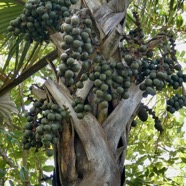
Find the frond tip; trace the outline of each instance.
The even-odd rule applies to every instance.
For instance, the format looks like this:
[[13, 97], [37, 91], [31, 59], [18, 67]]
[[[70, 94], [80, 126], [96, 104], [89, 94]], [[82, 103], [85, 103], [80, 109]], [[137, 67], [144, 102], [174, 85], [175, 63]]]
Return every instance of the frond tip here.
[[2, 119], [6, 119], [4, 120], [9, 124], [10, 124], [11, 118], [11, 114], [13, 113], [18, 114], [18, 111], [15, 104], [10, 98], [9, 94], [8, 93], [0, 97], [0, 117], [2, 122]]

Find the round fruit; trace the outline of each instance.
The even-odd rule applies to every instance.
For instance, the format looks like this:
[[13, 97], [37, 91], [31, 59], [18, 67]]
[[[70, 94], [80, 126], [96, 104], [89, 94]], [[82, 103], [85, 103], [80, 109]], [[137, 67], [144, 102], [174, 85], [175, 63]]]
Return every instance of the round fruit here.
[[77, 113], [77, 118], [79, 119], [83, 119], [84, 115], [83, 113]]
[[64, 41], [68, 44], [72, 43], [73, 41], [73, 37], [69, 35], [67, 35], [64, 37]]
[[50, 112], [47, 116], [47, 119], [51, 121], [54, 121], [55, 119], [55, 114], [51, 113]]
[[40, 134], [41, 136], [43, 133], [43, 126], [41, 125], [36, 128], [36, 133]]
[[143, 107], [141, 107], [138, 113], [138, 116], [140, 120], [144, 122], [147, 121], [148, 117], [148, 115], [145, 108]]
[[46, 155], [49, 157], [53, 156], [54, 152], [52, 149], [46, 149]]
[[45, 125], [43, 126], [44, 130], [49, 132], [51, 130], [51, 126], [49, 125]]
[[27, 122], [24, 127], [26, 128], [24, 129], [31, 130], [32, 130], [33, 126], [32, 123]]
[[67, 70], [65, 73], [65, 77], [70, 79], [70, 78], [74, 77], [74, 72], [71, 70]]
[[71, 24], [74, 26], [78, 25], [80, 22], [80, 20], [78, 16], [77, 15], [73, 15], [71, 18]]

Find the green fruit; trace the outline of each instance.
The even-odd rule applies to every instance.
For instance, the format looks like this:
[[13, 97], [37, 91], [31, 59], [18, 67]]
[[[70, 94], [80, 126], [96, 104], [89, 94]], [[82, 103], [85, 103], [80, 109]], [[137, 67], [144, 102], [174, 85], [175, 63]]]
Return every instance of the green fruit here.
[[122, 97], [124, 99], [128, 99], [129, 97], [129, 93], [127, 92], [123, 92]]
[[66, 61], [68, 58], [68, 54], [66, 53], [62, 53], [60, 57], [61, 60], [65, 62], [66, 62]]
[[74, 51], [71, 56], [72, 57], [75, 59], [80, 59], [80, 54], [81, 53], [77, 52]]
[[55, 115], [55, 120], [57, 121], [61, 121], [62, 119], [62, 118], [61, 114], [57, 113]]
[[94, 57], [94, 62], [96, 63], [100, 63], [102, 59], [102, 56], [100, 55], [96, 55], [95, 59]]
[[147, 46], [145, 45], [141, 45], [139, 49], [140, 52], [145, 52], [147, 50]]
[[65, 77], [69, 79], [73, 77], [74, 77], [74, 72], [71, 70], [67, 70], [65, 73]]
[[54, 121], [55, 119], [55, 114], [51, 113], [50, 112], [47, 116], [47, 119], [50, 121]]
[[26, 118], [28, 122], [32, 122], [33, 121], [33, 117], [31, 116], [27, 116], [27, 118]]
[[72, 43], [73, 41], [73, 37], [69, 35], [67, 35], [64, 37], [64, 41], [68, 44]]
[[52, 139], [52, 135], [50, 134], [44, 134], [43, 139], [45, 141], [51, 141]]
[[88, 79], [88, 75], [85, 73], [83, 73], [80, 78], [80, 81], [86, 81]]
[[88, 71], [88, 67], [89, 68], [91, 64], [90, 61], [83, 61], [82, 65], [82, 69], [86, 71], [87, 69]]
[[85, 106], [84, 104], [84, 111], [86, 112], [90, 112], [92, 109], [90, 105], [86, 104]]
[[44, 130], [42, 125], [38, 126], [36, 129], [36, 133], [40, 134], [41, 136], [43, 134], [43, 130]]
[[75, 61], [73, 57], [72, 59], [71, 57], [67, 59], [67, 65], [71, 66], [72, 65], [73, 65]]
[[151, 87], [147, 87], [146, 89], [146, 93], [151, 95], [155, 95], [156, 93], [156, 91]]
[[76, 97], [74, 101], [75, 101], [76, 105], [79, 104], [83, 103], [83, 102], [82, 98], [78, 97]]
[[39, 101], [36, 101], [34, 104], [35, 109], [36, 108], [40, 108], [42, 105], [43, 104]]
[[153, 86], [154, 84], [157, 88], [160, 84], [160, 80], [156, 79], [153, 79]]
[[100, 107], [103, 108], [107, 108], [108, 106], [108, 102], [107, 101], [103, 101], [100, 103]]
[[44, 13], [42, 16], [42, 19], [46, 21], [47, 20], [49, 20], [49, 16], [48, 13]]
[[166, 73], [160, 71], [157, 73], [157, 77], [160, 79], [165, 79], [167, 75]]
[[61, 29], [67, 33], [70, 33], [72, 30], [72, 26], [70, 24], [64, 23], [61, 28]]
[[107, 77], [111, 77], [112, 73], [113, 73], [112, 70], [107, 70], [104, 72]]
[[32, 134], [33, 134], [31, 130], [25, 130], [24, 135], [23, 134], [24, 138], [28, 138], [32, 136]]
[[139, 64], [136, 62], [132, 62], [130, 66], [132, 70], [133, 69], [138, 69], [139, 68]]
[[83, 112], [84, 105], [82, 104], [78, 104], [78, 105], [74, 107], [74, 111], [77, 113], [79, 113]]
[[69, 86], [73, 85], [75, 81], [74, 80], [73, 78], [67, 78], [66, 80], [66, 84]]
[[73, 72], [78, 72], [80, 69], [81, 68], [79, 64], [72, 64], [71, 67], [70, 67]]
[[78, 25], [80, 22], [80, 20], [78, 16], [77, 15], [73, 15], [71, 18], [71, 24], [74, 26]]
[[80, 28], [73, 28], [72, 31], [72, 35], [79, 35], [81, 31]]
[[53, 137], [52, 142], [50, 143], [55, 144], [56, 144], [60, 141], [59, 140], [57, 137]]
[[78, 81], [76, 84], [76, 87], [80, 89], [84, 87], [84, 85], [82, 81]]
[[122, 82], [123, 84], [123, 77], [121, 76], [117, 76], [116, 78], [116, 82], [121, 84]]
[[151, 86], [152, 84], [152, 80], [149, 78], [145, 80], [145, 85], [147, 86]]
[[154, 51], [150, 50], [146, 52], [146, 56], [150, 58], [154, 57], [153, 56], [153, 52]]
[[91, 19], [85, 19], [84, 23], [87, 27], [91, 28], [92, 27], [92, 23]]
[[37, 13], [41, 15], [45, 13], [45, 7], [43, 6], [39, 6], [36, 10]]
[[128, 54], [124, 56], [124, 59], [129, 66], [132, 62], [132, 56], [129, 54]]
[[124, 88], [129, 88], [131, 84], [130, 81], [125, 81], [123, 85]]
[[101, 79], [99, 80], [105, 81], [107, 77], [105, 74], [101, 74], [99, 78]]
[[97, 80], [96, 79], [94, 83], [96, 87], [100, 87], [102, 85], [102, 81], [98, 79]]
[[136, 127], [137, 123], [136, 119], [135, 121], [134, 119], [131, 124], [132, 127]]
[[95, 98], [94, 101], [95, 104], [99, 104], [101, 101], [101, 99], [99, 98]]
[[44, 130], [49, 132], [51, 130], [51, 126], [49, 125], [44, 125], [43, 128]]
[[59, 110], [61, 108], [56, 104], [52, 104], [51, 107], [52, 110], [55, 111]]
[[178, 71], [182, 69], [182, 66], [180, 64], [176, 64], [174, 67], [174, 69]]
[[159, 121], [155, 122], [154, 128], [155, 127], [159, 132], [163, 132], [163, 128], [160, 121]]
[[108, 94], [106, 94], [104, 98], [106, 101], [111, 101], [112, 99], [112, 95]]
[[73, 45], [74, 48], [78, 48], [82, 46], [84, 44], [82, 42], [78, 40], [74, 40], [72, 45]]
[[89, 53], [87, 52], [83, 52], [81, 55], [81, 60], [85, 60], [88, 59], [89, 55]]
[[82, 31], [81, 36], [83, 40], [84, 41], [85, 41], [89, 38], [89, 34], [87, 32], [83, 32]]
[[146, 89], [146, 87], [144, 83], [142, 83], [143, 84], [140, 84], [139, 88], [141, 89], [139, 90], [145, 91]]
[[107, 91], [109, 87], [107, 86], [109, 85], [103, 84], [102, 84], [100, 88], [101, 90], [105, 92], [106, 91]]
[[141, 107], [138, 113], [138, 116], [140, 120], [144, 122], [147, 121], [148, 117], [148, 115], [146, 109], [143, 107]]
[[32, 123], [27, 122], [24, 127], [26, 128], [24, 129], [31, 130], [32, 130], [33, 126]]
[[67, 69], [67, 65], [62, 63], [62, 64], [59, 65], [59, 68], [60, 72], [64, 73], [68, 68]]
[[79, 119], [83, 119], [84, 115], [83, 113], [77, 113], [77, 118]]
[[83, 47], [85, 51], [89, 52], [87, 53], [92, 53], [93, 51], [93, 49], [91, 43], [85, 43]]
[[103, 96], [104, 95], [103, 91], [99, 90], [97, 90], [96, 93], [96, 95], [98, 98]]
[[46, 156], [49, 157], [53, 156], [54, 152], [52, 149], [46, 149]]
[[125, 90], [121, 87], [117, 87], [117, 89], [116, 90], [119, 95], [121, 95], [124, 91]]
[[41, 120], [41, 124], [48, 124], [48, 120], [46, 118], [42, 118]]
[[51, 124], [51, 128], [53, 132], [54, 130], [54, 132], [60, 129], [60, 125], [58, 124]]

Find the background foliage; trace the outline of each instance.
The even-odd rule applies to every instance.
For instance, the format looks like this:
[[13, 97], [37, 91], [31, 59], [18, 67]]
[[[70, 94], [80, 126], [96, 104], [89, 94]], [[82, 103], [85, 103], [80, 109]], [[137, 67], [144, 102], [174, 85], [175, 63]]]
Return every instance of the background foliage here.
[[[52, 71], [48, 65], [33, 75], [28, 69], [40, 61], [46, 55], [52, 51], [54, 47], [50, 44], [44, 43], [42, 45], [35, 42], [31, 45], [24, 41], [21, 37], [17, 39], [7, 34], [6, 30], [10, 20], [15, 19], [22, 11], [24, 2], [19, 0], [0, 1], [0, 41], [1, 45], [0, 66], [0, 95], [3, 90], [11, 90], [10, 93], [11, 98], [15, 103], [20, 114], [13, 115], [11, 123], [0, 117], [0, 139], [4, 142], [0, 144], [0, 180], [8, 185], [25, 185], [30, 182], [33, 185], [39, 185], [51, 182], [50, 178], [44, 182], [42, 180], [46, 175], [50, 176], [53, 170], [53, 166], [49, 164], [45, 155], [42, 151], [36, 152], [34, 150], [26, 151], [22, 149], [22, 142], [23, 126], [26, 121], [23, 115], [24, 111], [29, 107], [29, 103], [26, 98], [30, 93], [29, 87], [34, 83], [41, 84], [41, 80], [52, 76]], [[172, 115], [163, 111], [166, 99], [160, 93], [154, 97], [149, 97], [143, 101], [152, 103], [148, 106], [155, 108], [156, 115], [160, 117], [165, 131], [160, 135], [154, 128], [153, 120], [149, 117], [147, 122], [143, 123], [139, 121], [136, 127], [132, 128], [129, 140], [129, 144], [127, 154], [127, 159], [125, 168], [127, 181], [128, 185], [167, 185], [183, 185], [186, 174], [186, 157], [185, 153], [186, 147], [185, 136], [185, 129], [184, 120], [186, 113], [184, 108]], [[167, 30], [175, 33], [177, 40], [177, 47], [178, 49], [177, 56], [183, 67], [185, 66], [184, 62], [185, 54], [184, 48], [186, 40], [186, 26], [184, 18], [186, 14], [186, 5], [183, 1], [165, 0], [148, 1], [142, 0], [132, 0], [129, 6], [126, 27], [126, 33], [130, 30], [133, 24], [132, 12], [135, 11], [139, 12], [143, 28], [147, 39], [154, 36], [158, 33]], [[15, 80], [19, 78], [24, 72], [28, 72], [28, 78], [18, 85]], [[172, 93], [172, 89], [164, 89], [168, 98]], [[55, 59], [55, 63], [59, 62]]]

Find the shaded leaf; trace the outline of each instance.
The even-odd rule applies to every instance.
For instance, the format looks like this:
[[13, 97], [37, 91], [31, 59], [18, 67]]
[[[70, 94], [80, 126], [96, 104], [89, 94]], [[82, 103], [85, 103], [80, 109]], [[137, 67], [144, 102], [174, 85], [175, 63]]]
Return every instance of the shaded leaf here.
[[54, 166], [50, 165], [46, 166], [44, 166], [42, 167], [43, 171], [48, 172], [52, 172], [54, 170]]

